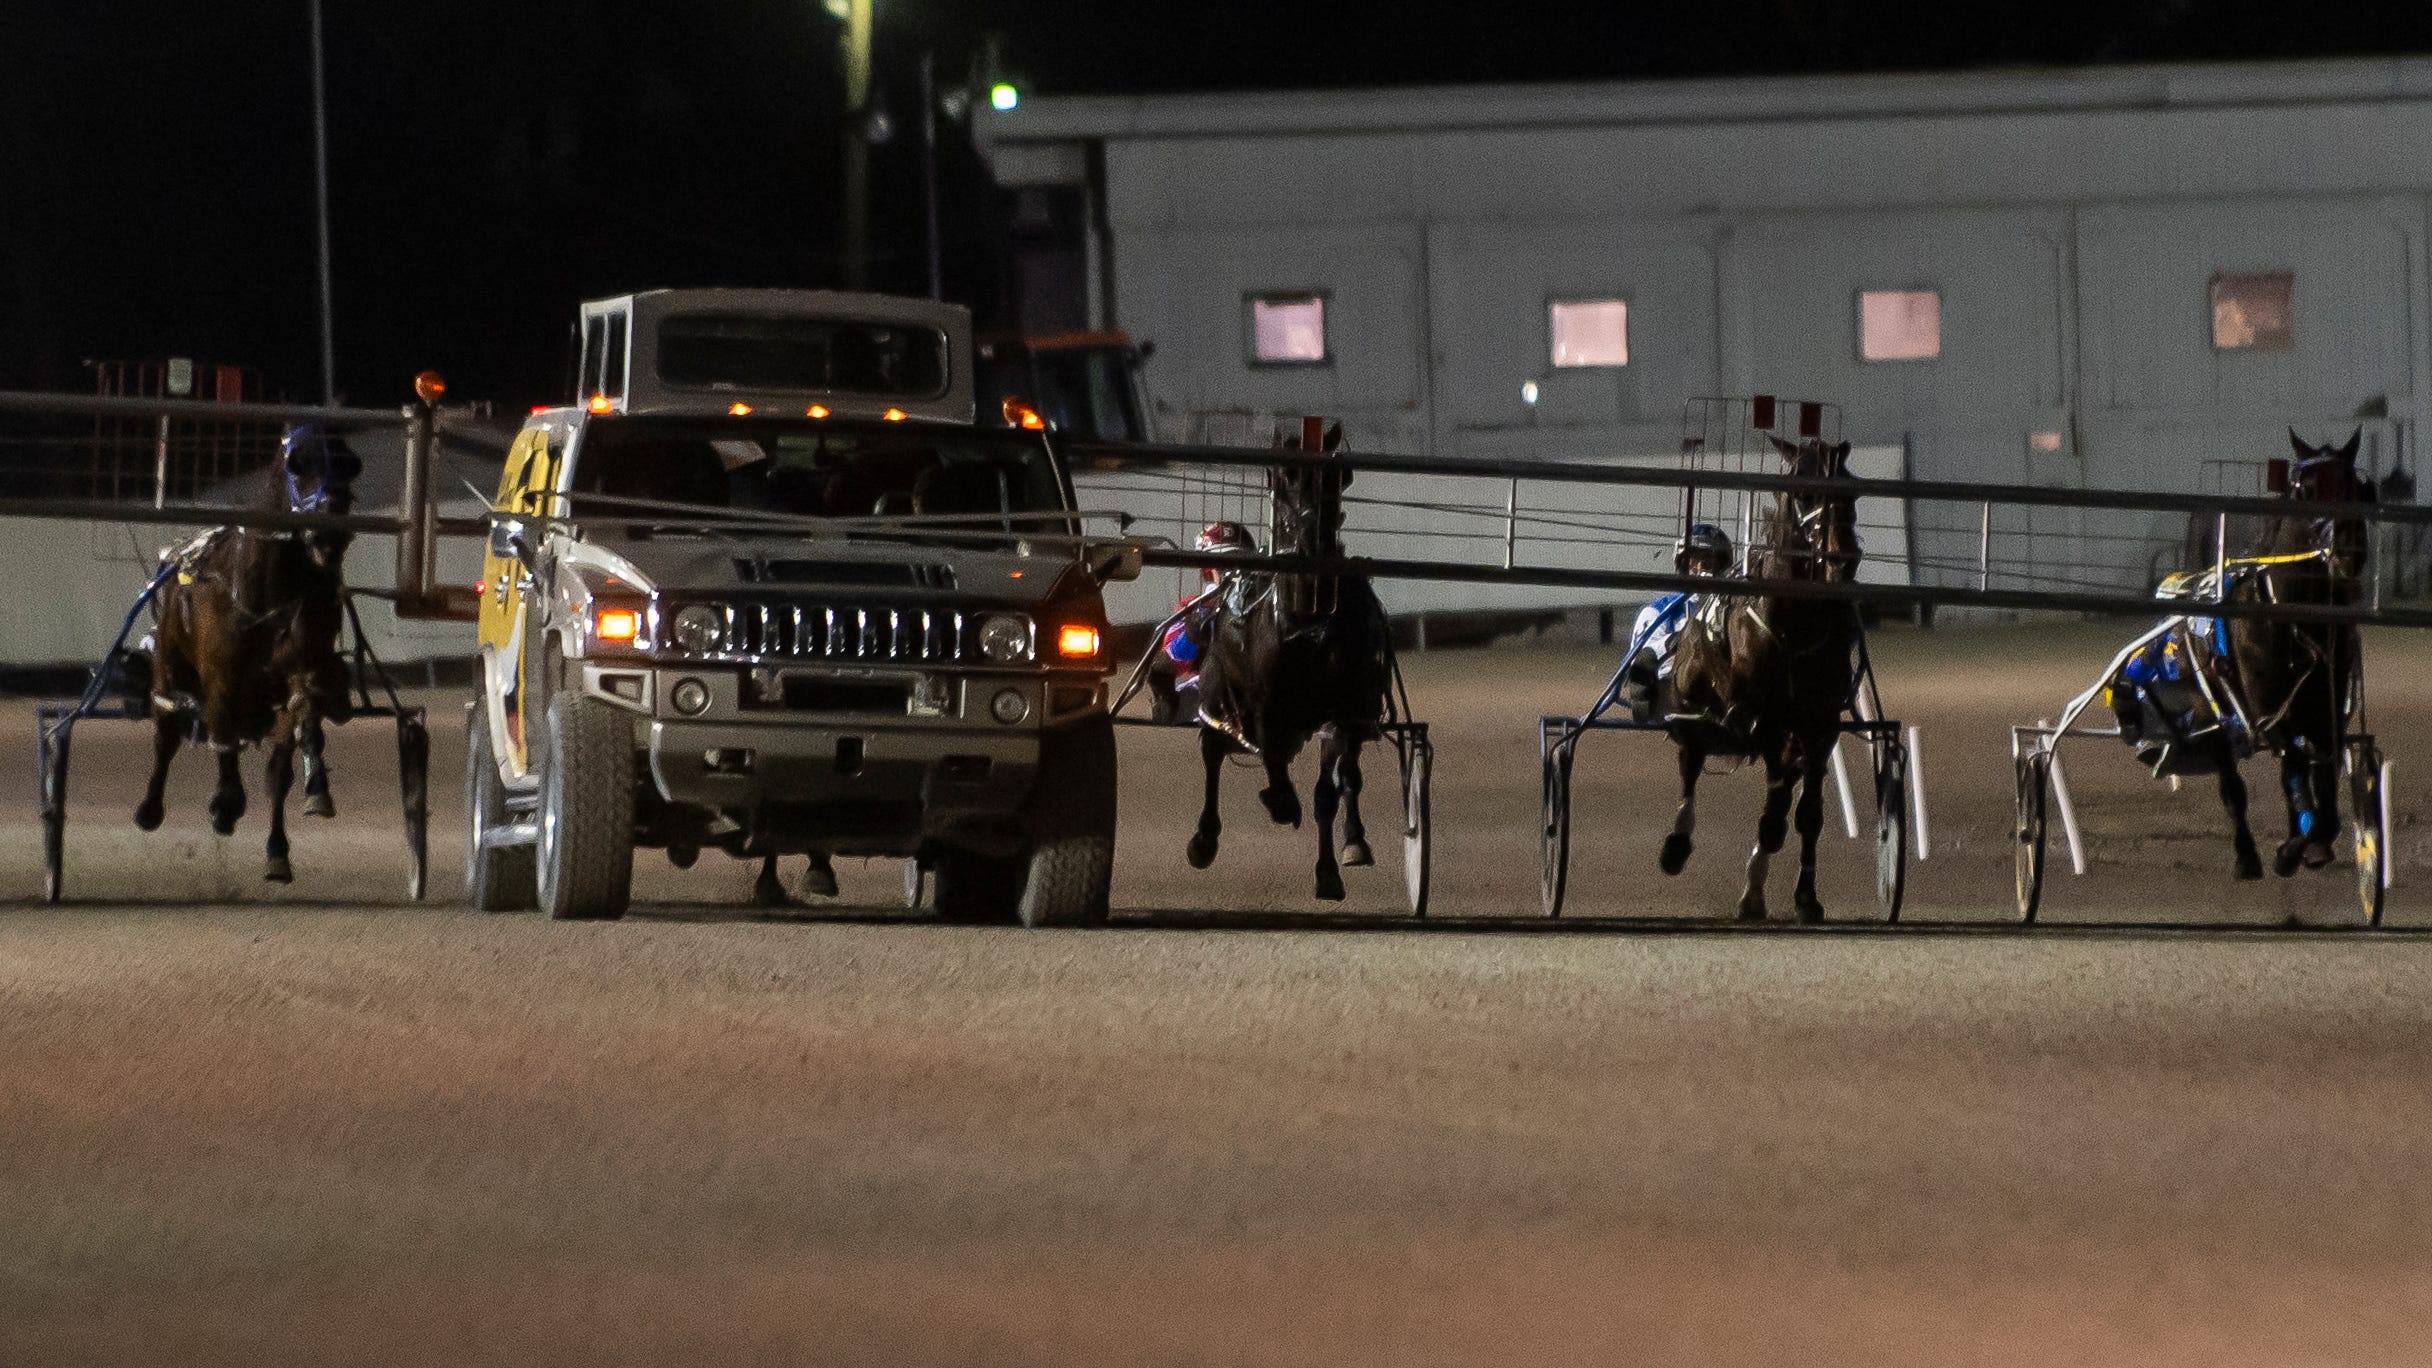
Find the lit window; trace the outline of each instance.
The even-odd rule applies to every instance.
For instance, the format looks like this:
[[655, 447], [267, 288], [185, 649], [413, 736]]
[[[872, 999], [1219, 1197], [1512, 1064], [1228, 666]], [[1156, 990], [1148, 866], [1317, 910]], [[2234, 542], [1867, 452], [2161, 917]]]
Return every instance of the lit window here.
[[1624, 366], [1628, 362], [1626, 302], [1622, 299], [1556, 301], [1549, 304], [1549, 330], [1551, 341], [1551, 363], [1555, 368]]
[[2217, 275], [2211, 282], [2213, 345], [2218, 349], [2290, 350], [2293, 345], [2291, 309], [2293, 277], [2288, 272]]
[[1861, 357], [1869, 361], [1919, 360], [1938, 357], [1940, 351], [1939, 292], [1931, 290], [1906, 291], [1863, 291], [1859, 298], [1860, 311]]
[[2029, 446], [2032, 451], [2043, 453], [2058, 452], [2062, 446], [2062, 434], [2055, 430], [2037, 430], [2029, 434]]
[[1255, 296], [1250, 300], [1252, 360], [1262, 364], [1322, 364], [1330, 359], [1327, 346], [1325, 311], [1326, 298], [1321, 294], [1299, 293]]

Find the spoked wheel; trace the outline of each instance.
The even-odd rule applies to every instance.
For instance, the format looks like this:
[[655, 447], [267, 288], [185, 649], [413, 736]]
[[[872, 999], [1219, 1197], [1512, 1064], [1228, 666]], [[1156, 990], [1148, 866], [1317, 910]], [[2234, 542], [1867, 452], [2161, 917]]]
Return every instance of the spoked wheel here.
[[1877, 743], [1875, 783], [1876, 821], [1875, 839], [1878, 902], [1888, 921], [1897, 922], [1904, 896], [1908, 845], [1908, 756], [1905, 744], [1895, 734]]
[[1571, 738], [1565, 735], [1546, 752], [1542, 765], [1541, 894], [1543, 908], [1547, 917], [1560, 917], [1566, 893], [1571, 821], [1571, 780], [1574, 749]]
[[2037, 917], [2045, 871], [2050, 755], [2039, 748], [2016, 759], [2015, 885], [2016, 903], [2023, 922], [2033, 923]]
[[412, 901], [424, 900], [427, 886], [428, 828], [428, 774], [429, 740], [424, 710], [418, 707], [399, 711], [397, 722], [400, 781], [407, 849], [407, 895]]
[[1424, 724], [1413, 724], [1398, 746], [1402, 769], [1402, 782], [1405, 883], [1409, 907], [1414, 918], [1427, 916], [1431, 879], [1431, 806], [1432, 746]]
[[922, 906], [927, 891], [928, 871], [918, 858], [908, 858], [903, 861], [902, 881], [905, 905], [908, 909], [917, 909]]
[[2371, 926], [2380, 926], [2383, 916], [2389, 854], [2387, 817], [2383, 792], [2383, 756], [2369, 737], [2352, 740], [2346, 753], [2351, 803], [2351, 829], [2357, 874], [2359, 900]]
[[41, 821], [43, 830], [44, 886], [46, 902], [59, 903], [63, 895], [64, 850], [68, 772], [73, 715], [38, 716], [37, 726]]

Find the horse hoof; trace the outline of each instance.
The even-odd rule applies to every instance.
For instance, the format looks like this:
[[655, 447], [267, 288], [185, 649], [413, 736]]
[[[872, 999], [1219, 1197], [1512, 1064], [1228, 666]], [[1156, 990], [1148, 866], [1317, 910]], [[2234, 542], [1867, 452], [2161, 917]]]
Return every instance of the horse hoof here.
[[816, 861], [809, 867], [802, 879], [802, 890], [805, 895], [830, 898], [838, 896], [840, 891], [838, 882], [832, 866]]
[[327, 792], [308, 795], [304, 808], [304, 815], [323, 818], [334, 818], [336, 814], [334, 800]]
[[284, 858], [270, 858], [266, 862], [263, 878], [267, 882], [286, 884], [293, 881], [292, 869], [288, 860]]
[[1328, 870], [1320, 870], [1317, 876], [1314, 896], [1321, 901], [1336, 902], [1344, 901], [1346, 894], [1345, 887], [1338, 873]]
[[781, 884], [772, 874], [764, 873], [755, 884], [752, 896], [753, 905], [765, 908], [786, 907], [790, 902]]
[[2240, 881], [2257, 881], [2263, 878], [2263, 870], [2258, 851], [2251, 848], [2237, 852], [2235, 868], [2235, 878]]
[[1359, 868], [1372, 867], [1375, 862], [1373, 854], [1367, 843], [1363, 841], [1356, 841], [1347, 844], [1343, 847], [1340, 858], [1342, 866]]
[[2309, 869], [2322, 869], [2333, 863], [2335, 857], [2331, 845], [2326, 841], [2310, 841], [2301, 854], [2301, 859], [2304, 866]]
[[1264, 789], [1259, 795], [1263, 805], [1277, 825], [1287, 825], [1295, 829], [1300, 827], [1302, 819], [1301, 805], [1295, 791], [1288, 787]]
[[2284, 879], [2291, 878], [2297, 871], [2301, 863], [2300, 852], [2293, 847], [2283, 846], [2276, 852], [2272, 866], [2273, 872], [2277, 877]]
[[138, 806], [132, 819], [140, 831], [150, 832], [159, 829], [164, 817], [163, 805], [158, 801], [146, 800]]
[[1819, 900], [1810, 898], [1797, 901], [1797, 918], [1800, 923], [1812, 925], [1821, 923], [1824, 919], [1824, 909]]
[[1768, 916], [1766, 905], [1761, 898], [1742, 898], [1737, 909], [1737, 919], [1743, 922], [1764, 922]]
[[1217, 854], [1218, 844], [1217, 838], [1212, 835], [1195, 835], [1188, 844], [1186, 855], [1190, 867], [1203, 870], [1211, 866]]
[[[1675, 832], [1667, 837], [1662, 847], [1659, 864], [1665, 875], [1677, 875], [1685, 866], [1693, 850], [1693, 842], [1689, 833]], [[1759, 917], [1763, 916], [1760, 904]]]
[[236, 816], [215, 811], [211, 815], [211, 827], [215, 835], [225, 837], [233, 835], [236, 829], [237, 821]]

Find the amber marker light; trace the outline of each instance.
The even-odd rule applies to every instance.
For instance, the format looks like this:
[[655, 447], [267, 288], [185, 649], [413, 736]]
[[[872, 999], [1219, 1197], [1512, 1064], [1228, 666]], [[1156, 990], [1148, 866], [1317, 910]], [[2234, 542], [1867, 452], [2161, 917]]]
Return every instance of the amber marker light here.
[[749, 416], [755, 411], [750, 404], [742, 402], [736, 402], [729, 405], [727, 412], [730, 416], [742, 417]]
[[606, 414], [612, 411], [612, 404], [608, 397], [603, 394], [594, 394], [589, 400], [587, 406], [589, 412], [593, 414]]
[[881, 416], [885, 421], [894, 422], [905, 421], [908, 416], [904, 410], [896, 407], [888, 407]]
[[1037, 410], [1018, 398], [1009, 397], [1002, 401], [1001, 410], [1005, 422], [1010, 426], [1031, 431], [1043, 431], [1046, 425], [1043, 418]]
[[823, 420], [831, 416], [831, 411], [828, 406], [821, 404], [813, 404], [806, 409], [806, 417]]
[[632, 642], [637, 638], [640, 627], [640, 614], [637, 610], [622, 608], [606, 608], [598, 611], [595, 618], [595, 629], [598, 640], [614, 642]]
[[1060, 627], [1057, 637], [1057, 646], [1060, 656], [1078, 658], [1096, 656], [1100, 645], [1100, 634], [1095, 627], [1084, 624], [1067, 624]]
[[446, 386], [442, 377], [436, 371], [426, 370], [416, 374], [413, 384], [414, 391], [419, 399], [428, 404], [436, 404], [445, 393]]

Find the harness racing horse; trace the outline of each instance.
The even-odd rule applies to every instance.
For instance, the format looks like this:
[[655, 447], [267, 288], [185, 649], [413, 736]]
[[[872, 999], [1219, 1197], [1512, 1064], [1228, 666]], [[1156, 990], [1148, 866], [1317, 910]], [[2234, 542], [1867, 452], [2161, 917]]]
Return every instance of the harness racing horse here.
[[[1366, 577], [1346, 574], [1294, 575], [1236, 572], [1226, 578], [1204, 652], [1199, 677], [1201, 755], [1205, 771], [1204, 807], [1186, 853], [1192, 868], [1207, 869], [1217, 856], [1221, 827], [1217, 807], [1220, 773], [1229, 754], [1256, 755], [1268, 776], [1260, 800], [1276, 824], [1300, 827], [1302, 810], [1288, 767], [1313, 735], [1324, 738], [1312, 793], [1319, 839], [1314, 896], [1336, 902], [1346, 895], [1338, 867], [1374, 864], [1358, 811], [1360, 750], [1387, 717], [1391, 642], [1389, 621]], [[1272, 470], [1276, 552], [1312, 558], [1337, 552], [1350, 471], [1298, 467]], [[1332, 836], [1339, 803], [1344, 818], [1340, 865]], [[1323, 435], [1323, 451], [1338, 450], [1342, 431], [1338, 424]], [[1301, 450], [1298, 440], [1278, 439], [1280, 449]]]
[[[189, 734], [208, 741], [218, 759], [218, 783], [208, 806], [215, 834], [231, 835], [247, 806], [237, 764], [241, 747], [263, 742], [272, 813], [263, 878], [279, 883], [292, 880], [284, 815], [297, 749], [303, 750], [308, 815], [334, 816], [323, 753], [323, 720], [343, 722], [348, 714], [347, 674], [337, 643], [345, 614], [343, 559], [352, 534], [344, 531], [264, 531], [237, 524], [214, 529], [177, 550], [158, 593], [158, 623], [153, 637], [151, 702], [156, 728], [154, 762], [146, 792], [133, 817], [140, 830], [156, 830], [163, 818], [163, 790], [170, 761]], [[259, 504], [265, 510], [344, 515], [362, 464], [340, 438], [302, 426], [288, 432]]]
[[[1859, 623], [1852, 603], [1822, 599], [1714, 594], [1683, 625], [1677, 643], [1672, 678], [1680, 712], [1697, 716], [1669, 728], [1677, 749], [1681, 794], [1673, 829], [1663, 844], [1659, 865], [1668, 876], [1681, 872], [1693, 850], [1696, 787], [1709, 754], [1720, 752], [1760, 759], [1767, 775], [1766, 798], [1737, 911], [1743, 921], [1766, 918], [1764, 888], [1769, 860], [1784, 844], [1792, 786], [1803, 782], [1795, 817], [1802, 844], [1795, 902], [1801, 922], [1821, 921], [1824, 910], [1815, 890], [1816, 843], [1822, 824], [1823, 782], [1855, 684]], [[1835, 492], [1783, 493], [1749, 549], [1746, 571], [1750, 577], [1840, 584], [1853, 580], [1860, 560], [1853, 495]], [[1770, 438], [1797, 477], [1846, 479], [1848, 443]]]
[[[2272, 868], [2279, 877], [2330, 864], [2339, 824], [2338, 780], [2362, 642], [2353, 625], [2238, 616], [2227, 625], [2233, 697], [2243, 701], [2252, 735], [2279, 759], [2290, 834], [2276, 850]], [[2270, 522], [2249, 560], [2235, 566], [2229, 601], [2243, 603], [2346, 605], [2355, 601], [2368, 561], [2366, 531], [2362, 519], [2313, 516], [2294, 510]], [[2361, 429], [2339, 447], [2309, 445], [2291, 429], [2294, 454], [2285, 495], [2292, 504], [2375, 503], [2377, 487], [2356, 472]], [[2234, 823], [2239, 878], [2261, 878], [2258, 854], [2246, 817], [2246, 791], [2232, 754], [2222, 756], [2221, 795]]]

